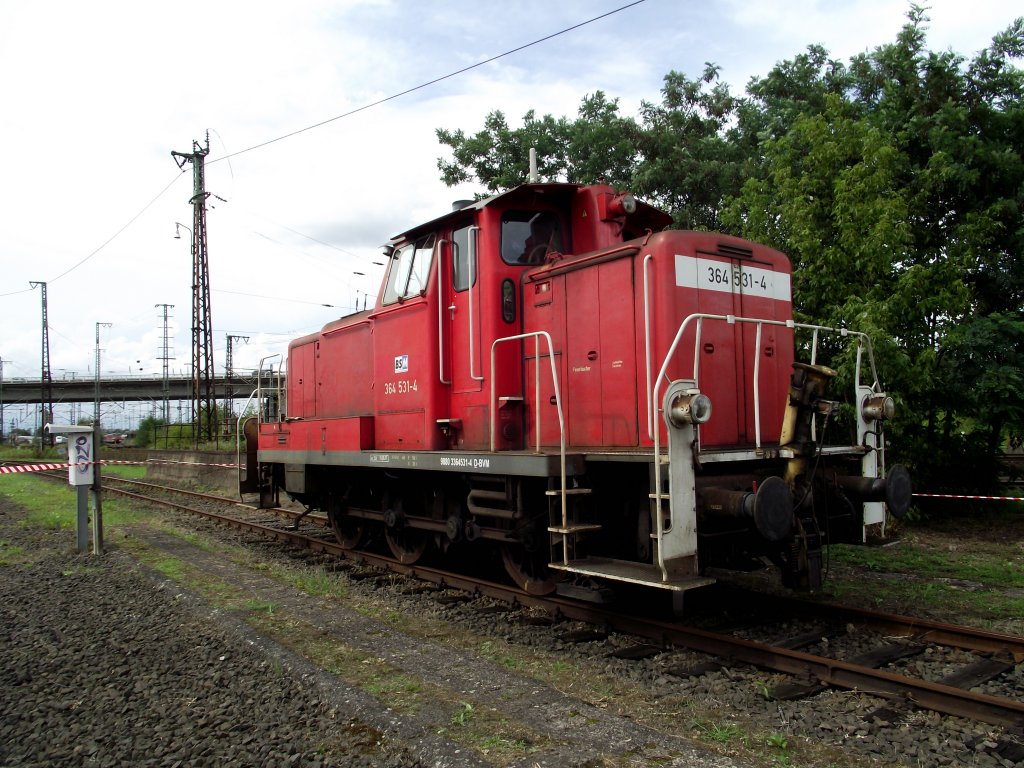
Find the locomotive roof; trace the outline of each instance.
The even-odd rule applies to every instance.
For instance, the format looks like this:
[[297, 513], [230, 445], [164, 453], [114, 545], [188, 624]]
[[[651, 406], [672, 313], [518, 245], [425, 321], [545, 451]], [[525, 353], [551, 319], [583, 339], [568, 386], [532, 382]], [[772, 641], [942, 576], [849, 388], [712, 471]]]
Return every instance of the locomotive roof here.
[[[391, 238], [390, 243], [396, 243], [436, 229], [442, 223], [467, 211], [481, 210], [493, 204], [534, 206], [543, 201], [546, 205], [538, 207], [557, 206], [567, 206], [577, 191], [589, 187], [601, 186], [610, 191], [613, 189], [605, 185], [589, 185], [565, 183], [526, 183], [512, 189], [458, 206], [451, 211], [427, 222], [415, 226]], [[672, 223], [672, 217], [658, 208], [637, 200], [635, 213], [629, 215], [629, 221], [634, 229], [649, 229], [656, 231], [666, 228]]]

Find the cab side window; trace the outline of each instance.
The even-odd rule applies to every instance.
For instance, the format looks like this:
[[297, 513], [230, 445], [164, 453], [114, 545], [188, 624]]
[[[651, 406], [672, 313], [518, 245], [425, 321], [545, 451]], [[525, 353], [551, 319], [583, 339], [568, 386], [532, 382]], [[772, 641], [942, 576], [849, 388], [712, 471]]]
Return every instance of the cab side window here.
[[549, 211], [540, 212], [532, 211], [506, 211], [502, 217], [501, 242], [501, 257], [506, 264], [538, 264], [543, 263], [549, 252], [564, 252], [561, 223], [557, 214]]
[[431, 234], [413, 242], [406, 243], [395, 250], [391, 258], [391, 266], [383, 299], [385, 305], [413, 296], [418, 296], [425, 290], [433, 257], [435, 237]]
[[474, 233], [470, 225], [453, 231], [452, 238], [453, 245], [452, 252], [452, 259], [453, 267], [452, 272], [453, 286], [455, 291], [463, 291], [469, 288], [471, 284], [476, 278], [478, 265], [475, 265], [471, 275], [470, 260], [471, 256], [470, 239]]

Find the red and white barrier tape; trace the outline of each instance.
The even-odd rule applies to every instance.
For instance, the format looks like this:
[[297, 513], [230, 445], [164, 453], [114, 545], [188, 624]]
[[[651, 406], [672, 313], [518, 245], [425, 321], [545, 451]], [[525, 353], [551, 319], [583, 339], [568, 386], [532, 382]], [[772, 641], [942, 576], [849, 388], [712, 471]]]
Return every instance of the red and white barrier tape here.
[[82, 462], [74, 464], [68, 463], [50, 463], [7, 465], [0, 465], [0, 475], [4, 474], [27, 473], [43, 471], [66, 469], [73, 466], [86, 466], [90, 464], [109, 465], [131, 465], [164, 464], [214, 467], [229, 468], [233, 469], [237, 468], [238, 464], [210, 464], [195, 462], [182, 462], [153, 460], [144, 462], [120, 460], [102, 460], [97, 462]]
[[1004, 501], [1024, 501], [1024, 497], [1002, 496], [968, 495], [940, 494], [914, 493], [913, 496], [927, 498], [958, 499], [981, 500]]
[[48, 470], [67, 469], [70, 465], [67, 463], [49, 463], [45, 464], [21, 465], [0, 465], [0, 474], [28, 473], [32, 472]]

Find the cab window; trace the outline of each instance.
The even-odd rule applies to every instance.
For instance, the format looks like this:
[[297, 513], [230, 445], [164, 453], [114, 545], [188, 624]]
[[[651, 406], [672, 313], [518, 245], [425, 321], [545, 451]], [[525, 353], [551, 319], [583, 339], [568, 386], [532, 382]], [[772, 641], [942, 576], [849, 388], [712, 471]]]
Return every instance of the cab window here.
[[391, 258], [391, 265], [383, 298], [383, 304], [390, 304], [405, 298], [422, 294], [426, 287], [433, 256], [435, 236], [431, 234], [413, 242], [406, 243], [395, 250]]
[[542, 264], [549, 252], [564, 252], [561, 225], [557, 214], [550, 212], [522, 211], [508, 211], [502, 215], [501, 242], [501, 257], [506, 264]]
[[453, 246], [452, 251], [452, 270], [453, 288], [457, 291], [464, 291], [470, 287], [471, 281], [475, 281], [479, 265], [475, 265], [471, 276], [470, 271], [470, 258], [471, 254], [470, 241], [474, 231], [470, 225], [454, 231], [452, 235]]

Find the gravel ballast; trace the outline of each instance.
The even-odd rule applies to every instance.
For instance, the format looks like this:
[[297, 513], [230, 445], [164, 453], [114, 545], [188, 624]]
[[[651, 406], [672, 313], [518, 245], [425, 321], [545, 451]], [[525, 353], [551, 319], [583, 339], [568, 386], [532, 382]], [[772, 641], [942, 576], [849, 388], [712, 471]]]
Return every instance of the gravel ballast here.
[[[241, 618], [241, 612], [221, 610], [136, 561], [116, 542], [126, 534], [108, 531], [108, 551], [101, 556], [73, 553], [73, 532], [42, 530], [21, 524], [26, 513], [0, 496], [0, 764], [26, 766], [410, 766], [579, 766], [583, 767], [671, 765], [728, 767], [748, 764], [694, 747], [690, 739], [653, 730], [606, 705], [594, 706], [485, 659], [398, 633], [387, 623], [304, 593], [264, 574], [232, 565], [220, 554], [159, 532], [134, 530], [130, 533], [173, 558], [252, 595], [253, 605], [273, 606], [280, 626], [314, 627], [332, 644], [363, 655], [359, 664], [386, 664], [443, 692], [437, 704], [396, 710], [388, 690], [367, 691], [303, 658]], [[498, 730], [509, 723], [512, 747], [501, 750], [498, 736], [472, 735], [473, 717], [484, 723], [486, 711]]]
[[323, 696], [272, 656], [261, 652], [235, 627], [212, 619], [205, 607], [173, 586], [140, 573], [132, 559], [114, 550], [99, 557], [71, 552], [68, 532], [42, 532], [18, 526], [19, 511], [0, 499], [0, 535], [7, 553], [23, 553], [23, 563], [7, 563], [0, 571], [0, 757], [5, 765], [45, 766], [62, 765], [259, 765], [274, 766], [382, 765], [401, 766], [414, 764], [403, 754], [383, 758], [377, 745], [382, 735], [332, 709]]

